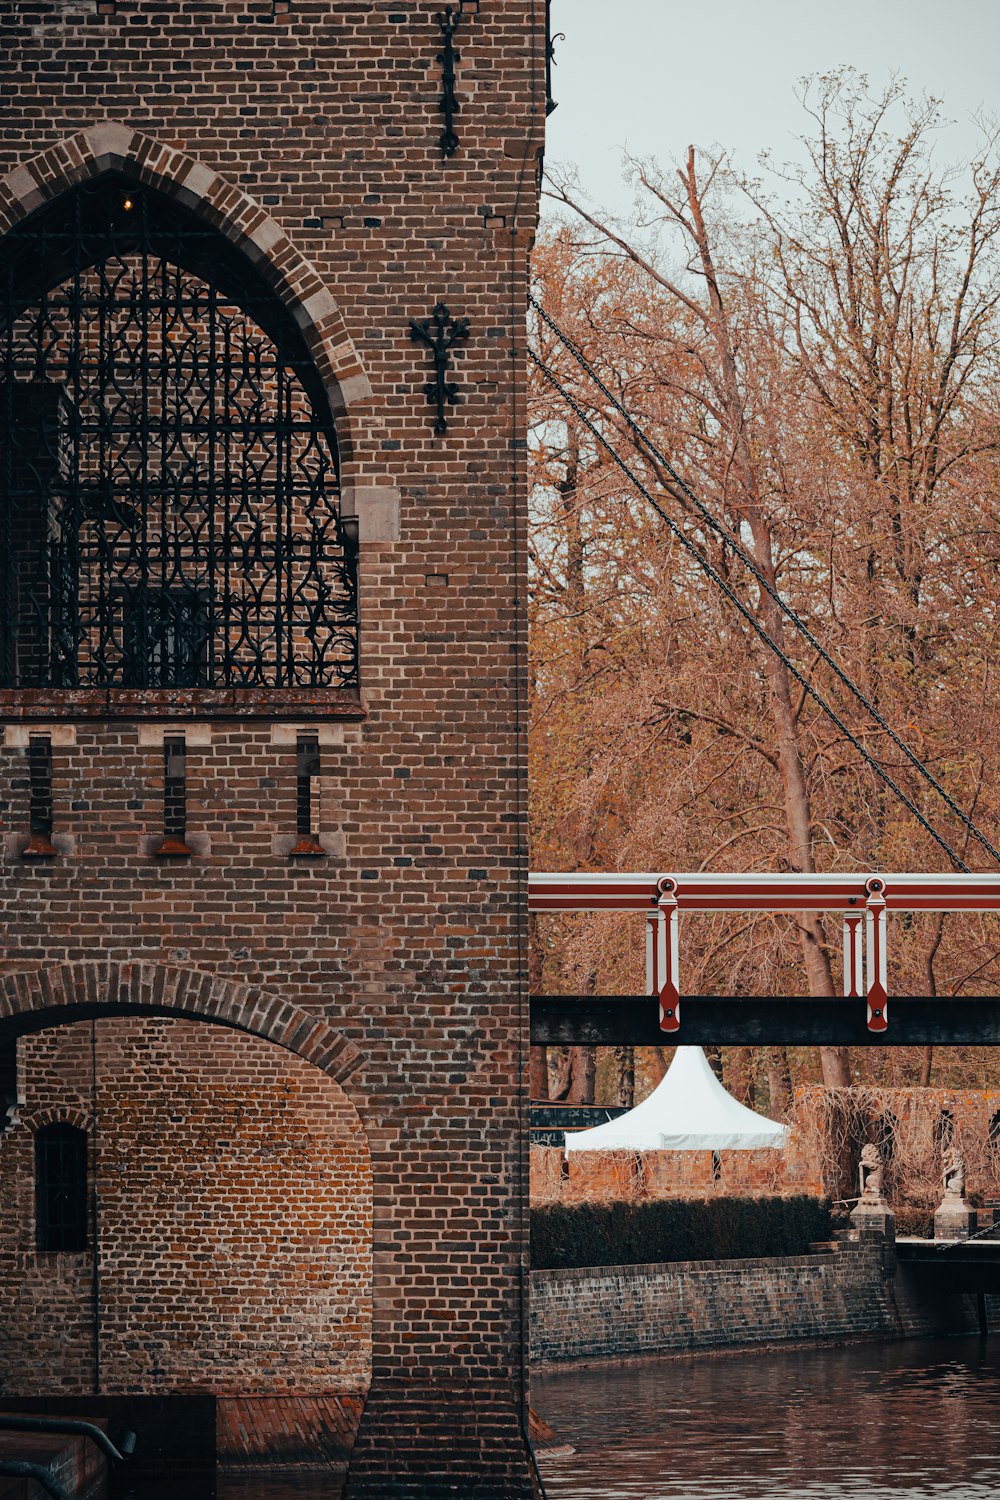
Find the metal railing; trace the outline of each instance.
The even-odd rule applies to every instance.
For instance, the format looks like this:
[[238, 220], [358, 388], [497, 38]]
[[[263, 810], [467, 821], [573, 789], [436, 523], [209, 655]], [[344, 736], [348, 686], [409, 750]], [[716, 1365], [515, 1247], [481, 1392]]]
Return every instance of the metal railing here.
[[[86, 1420], [38, 1417], [25, 1414], [0, 1414], [0, 1431], [81, 1436], [93, 1442], [107, 1459], [116, 1464], [121, 1464], [131, 1457], [135, 1449], [136, 1435], [130, 1429], [123, 1432], [119, 1445], [115, 1445], [101, 1428]], [[74, 1500], [47, 1466], [36, 1462], [0, 1458], [0, 1476], [30, 1479], [42, 1487], [53, 1500]]]
[[888, 952], [887, 915], [891, 912], [1000, 912], [1000, 874], [918, 874], [908, 873], [844, 874], [574, 873], [534, 872], [529, 875], [529, 911], [605, 911], [642, 913], [645, 918], [647, 994], [658, 998], [661, 1031], [672, 1033], [680, 1030], [680, 963], [679, 918], [683, 912], [768, 912], [791, 915], [806, 912], [839, 912], [843, 921], [844, 997], [866, 999], [868, 1030], [883, 1033], [888, 1027]]

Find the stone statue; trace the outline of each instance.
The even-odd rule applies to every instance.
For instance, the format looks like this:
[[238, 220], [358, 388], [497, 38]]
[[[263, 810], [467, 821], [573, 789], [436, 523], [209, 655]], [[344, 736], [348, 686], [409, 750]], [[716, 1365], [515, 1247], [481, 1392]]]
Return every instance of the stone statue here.
[[882, 1203], [882, 1177], [883, 1167], [881, 1155], [877, 1147], [872, 1143], [866, 1143], [862, 1149], [859, 1167], [859, 1181], [861, 1201]]
[[964, 1157], [959, 1147], [950, 1143], [943, 1151], [943, 1182], [945, 1199], [963, 1200], [965, 1189], [965, 1172]]
[[883, 1161], [878, 1146], [868, 1141], [862, 1148], [859, 1165], [859, 1178], [860, 1196], [850, 1216], [852, 1238], [858, 1238], [859, 1234], [867, 1238], [876, 1237], [885, 1242], [893, 1242], [895, 1237], [895, 1218], [892, 1210], [883, 1195]]
[[968, 1238], [976, 1229], [976, 1212], [965, 1200], [965, 1166], [963, 1153], [957, 1145], [949, 1143], [942, 1151], [942, 1170], [944, 1197], [934, 1216], [934, 1231], [936, 1240], [954, 1240]]

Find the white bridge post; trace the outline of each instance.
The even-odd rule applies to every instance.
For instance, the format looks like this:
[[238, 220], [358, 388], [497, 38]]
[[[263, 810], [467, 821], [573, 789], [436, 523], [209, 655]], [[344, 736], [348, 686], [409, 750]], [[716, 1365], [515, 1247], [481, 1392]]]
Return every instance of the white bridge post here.
[[648, 914], [646, 925], [646, 956], [647, 992], [658, 997], [660, 1028], [665, 1032], [676, 1032], [680, 1025], [678, 906], [676, 896], [676, 881], [671, 877], [662, 877], [658, 883], [659, 894], [656, 911]]
[[866, 973], [868, 1029], [873, 1032], [884, 1032], [887, 1028], [887, 963], [886, 940], [887, 931], [886, 916], [885, 883], [881, 877], [870, 877], [866, 883], [868, 894], [866, 905]]

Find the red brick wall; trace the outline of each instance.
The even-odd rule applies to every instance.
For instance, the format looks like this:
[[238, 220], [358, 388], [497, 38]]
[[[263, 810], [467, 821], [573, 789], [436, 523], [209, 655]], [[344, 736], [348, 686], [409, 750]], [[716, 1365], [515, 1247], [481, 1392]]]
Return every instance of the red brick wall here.
[[[92, 1392], [97, 1357], [103, 1393], [201, 1389], [216, 1394], [365, 1390], [370, 1375], [372, 1170], [361, 1122], [339, 1085], [315, 1067], [263, 1041], [192, 1021], [97, 1021], [95, 1054], [89, 1022], [42, 1033], [22, 1043], [23, 1095], [18, 1122], [0, 1141], [0, 1293], [10, 1311], [0, 1334], [0, 1390], [25, 1394]], [[98, 1298], [95, 1318], [92, 1235], [87, 1253], [45, 1253], [34, 1248], [33, 1129], [53, 1118], [70, 1118], [96, 1137]]]
[[[276, 18], [270, 0], [238, 4], [20, 4], [2, 0], [5, 109], [0, 124], [0, 212], [15, 220], [27, 205], [111, 161], [176, 192], [246, 246], [300, 312], [338, 414], [346, 496], [360, 514], [363, 722], [331, 723], [319, 698], [297, 712], [259, 698], [250, 707], [277, 720], [221, 719], [203, 704], [160, 705], [160, 721], [187, 721], [191, 862], [166, 867], [148, 856], [160, 824], [162, 753], [148, 721], [80, 722], [54, 755], [57, 862], [31, 869], [18, 859], [27, 825], [24, 749], [15, 734], [0, 756], [0, 802], [8, 804], [1, 904], [7, 972], [50, 971], [64, 962], [143, 962], [228, 979], [326, 1018], [361, 1054], [346, 1086], [368, 1133], [374, 1174], [373, 1385], [352, 1477], [353, 1492], [387, 1495], [405, 1466], [426, 1464], [423, 1494], [465, 1466], [495, 1493], [526, 1493], [527, 1476], [511, 1399], [520, 1390], [527, 1164], [521, 1126], [527, 1011], [523, 976], [523, 756], [524, 295], [544, 113], [543, 0], [489, 0], [467, 5], [459, 42], [460, 150], [447, 162], [440, 155], [440, 0], [338, 6], [295, 0]], [[438, 438], [424, 392], [429, 360], [409, 338], [409, 319], [427, 317], [439, 297], [472, 328], [455, 373], [464, 400]], [[324, 738], [323, 861], [298, 867], [285, 857], [294, 824], [294, 728], [319, 721]], [[436, 1390], [451, 1427], [431, 1435], [425, 1407]], [[137, 133], [79, 133], [112, 120]], [[54, 725], [59, 704], [34, 710]]]

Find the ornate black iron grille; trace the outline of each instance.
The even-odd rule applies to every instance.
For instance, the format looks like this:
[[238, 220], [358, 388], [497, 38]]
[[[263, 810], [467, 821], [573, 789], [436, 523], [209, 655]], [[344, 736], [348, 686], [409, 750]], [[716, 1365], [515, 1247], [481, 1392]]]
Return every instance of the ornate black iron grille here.
[[82, 1251], [87, 1245], [87, 1132], [68, 1124], [56, 1123], [42, 1127], [35, 1136], [36, 1198], [36, 1247], [42, 1251]]
[[340, 522], [337, 442], [316, 370], [295, 323], [249, 262], [209, 225], [156, 193], [113, 178], [82, 187], [32, 216], [0, 244], [0, 687], [353, 687], [358, 677], [355, 551]]

